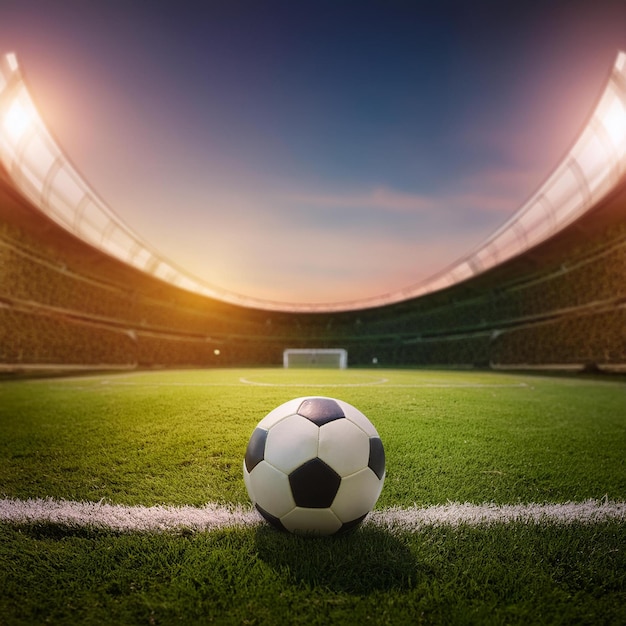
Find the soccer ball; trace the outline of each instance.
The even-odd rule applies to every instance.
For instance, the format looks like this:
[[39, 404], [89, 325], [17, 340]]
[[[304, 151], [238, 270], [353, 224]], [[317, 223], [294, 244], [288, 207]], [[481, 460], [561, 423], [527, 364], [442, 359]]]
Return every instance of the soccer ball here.
[[373, 508], [381, 492], [385, 476], [385, 456], [382, 442], [376, 430], [368, 418], [350, 404], [337, 399], [322, 397], [304, 397], [291, 400], [279, 406], [260, 421], [250, 438], [243, 463], [244, 481], [250, 498], [263, 517], [276, 528], [300, 534], [329, 535], [356, 527]]

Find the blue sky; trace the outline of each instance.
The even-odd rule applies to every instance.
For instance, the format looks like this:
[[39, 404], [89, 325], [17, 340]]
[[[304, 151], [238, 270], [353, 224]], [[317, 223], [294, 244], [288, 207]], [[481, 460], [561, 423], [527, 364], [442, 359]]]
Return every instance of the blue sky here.
[[123, 220], [166, 256], [213, 285], [257, 298], [299, 303], [338, 302], [381, 295], [421, 281], [471, 250], [513, 214], [551, 172], [583, 126], [605, 82], [618, 49], [626, 49], [626, 1], [509, 2], [307, 2], [209, 2], [201, 9], [194, 3], [1, 0], [0, 7], [0, 50], [16, 52], [41, 114], [71, 160], [99, 194]]

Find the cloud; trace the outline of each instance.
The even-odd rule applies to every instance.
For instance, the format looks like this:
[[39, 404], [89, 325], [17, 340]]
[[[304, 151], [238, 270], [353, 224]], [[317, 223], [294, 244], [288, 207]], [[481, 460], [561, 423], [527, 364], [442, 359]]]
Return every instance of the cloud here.
[[524, 202], [536, 191], [542, 181], [541, 176], [535, 169], [529, 169], [521, 167], [510, 167], [497, 166], [486, 168], [461, 179], [456, 193], [446, 198], [449, 203], [456, 206], [464, 206], [483, 212], [512, 213], [521, 207]]
[[188, 243], [184, 251], [177, 251], [176, 258], [184, 259], [184, 265], [213, 284], [250, 296], [286, 302], [318, 303], [339, 302], [371, 297], [399, 290], [423, 280], [437, 272], [476, 244], [476, 232], [447, 232], [437, 237], [409, 231], [403, 238], [388, 232], [371, 229], [355, 232], [347, 227], [321, 223], [304, 229], [296, 222], [280, 221], [274, 216], [264, 224], [257, 223], [253, 229], [233, 229], [232, 235], [211, 238], [211, 250]]
[[511, 215], [535, 191], [540, 181], [537, 171], [521, 168], [500, 166], [483, 169], [468, 176], [443, 184], [439, 190], [429, 193], [409, 193], [395, 190], [385, 185], [362, 189], [356, 189], [331, 193], [313, 191], [285, 195], [280, 201], [311, 210], [320, 209], [355, 210], [386, 215], [403, 215], [430, 216], [470, 211], [477, 213]]
[[449, 211], [470, 211], [477, 214], [485, 214], [508, 215], [512, 214], [520, 205], [517, 199], [510, 196], [511, 195], [488, 192], [466, 190], [459, 193], [440, 197], [440, 204], [441, 208]]
[[186, 208], [194, 207], [192, 219], [173, 225], [153, 209], [150, 227], [145, 223], [137, 230], [153, 234], [153, 241], [165, 254], [196, 275], [214, 285], [251, 296], [286, 302], [338, 302], [371, 297], [404, 289], [437, 273], [477, 246], [519, 208], [521, 194], [529, 195], [525, 188], [526, 174], [522, 171], [493, 167], [458, 180], [440, 193], [420, 194], [405, 193], [383, 185], [338, 191], [299, 189], [254, 189], [252, 184], [236, 191], [216, 190], [207, 195], [202, 188], [189, 189], [185, 198]]
[[323, 193], [311, 193], [295, 194], [287, 197], [286, 199], [304, 206], [315, 208], [369, 209], [392, 213], [420, 212], [436, 208], [436, 202], [430, 197], [426, 195], [406, 193], [395, 191], [385, 186], [379, 186], [370, 189], [331, 194]]

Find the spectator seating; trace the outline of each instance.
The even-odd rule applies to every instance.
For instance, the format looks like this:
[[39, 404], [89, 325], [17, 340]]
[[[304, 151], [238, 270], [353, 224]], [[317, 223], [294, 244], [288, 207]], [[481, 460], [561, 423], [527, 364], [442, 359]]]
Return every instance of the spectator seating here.
[[620, 370], [626, 363], [626, 193], [624, 184], [612, 200], [547, 242], [525, 254], [472, 279], [436, 293], [375, 309], [329, 313], [270, 312], [227, 304], [180, 290], [101, 254], [62, 230], [18, 197], [4, 182], [0, 182], [0, 366], [5, 369], [43, 366], [142, 367], [241, 365], [279, 365], [285, 347], [347, 347], [350, 365], [370, 364], [375, 356], [381, 365], [435, 365], [514, 367], [591, 367]]

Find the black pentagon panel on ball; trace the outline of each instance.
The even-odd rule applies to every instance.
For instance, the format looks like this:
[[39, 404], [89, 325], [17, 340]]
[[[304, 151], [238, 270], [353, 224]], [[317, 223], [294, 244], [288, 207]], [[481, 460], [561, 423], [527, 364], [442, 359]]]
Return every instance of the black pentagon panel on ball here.
[[345, 414], [337, 402], [330, 398], [323, 398], [309, 398], [303, 401], [298, 410], [297, 413], [313, 422], [321, 427], [323, 425], [337, 419], [345, 418]]
[[281, 522], [280, 519], [270, 514], [257, 504], [255, 506], [256, 508], [266, 521], [277, 529], [282, 531], [287, 532], [287, 530]]
[[371, 437], [369, 441], [370, 445], [370, 451], [369, 455], [368, 466], [376, 475], [381, 481], [385, 472], [385, 455], [383, 445], [381, 439], [378, 437]]
[[264, 459], [264, 454], [268, 430], [261, 428], [256, 428], [250, 438], [245, 455], [245, 463], [247, 471], [251, 472], [254, 467]]
[[289, 476], [289, 480], [294, 500], [297, 506], [309, 508], [325, 508], [330, 507], [340, 486], [341, 478], [336, 472], [319, 458], [315, 458], [305, 463], [292, 472]]

